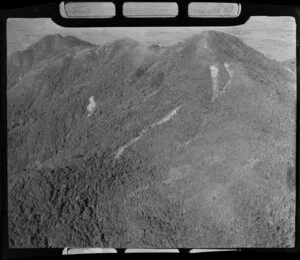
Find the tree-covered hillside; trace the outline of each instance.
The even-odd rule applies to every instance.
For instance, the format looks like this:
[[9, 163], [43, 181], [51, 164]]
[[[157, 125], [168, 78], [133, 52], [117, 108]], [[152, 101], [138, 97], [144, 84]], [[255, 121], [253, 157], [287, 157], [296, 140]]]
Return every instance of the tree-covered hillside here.
[[296, 103], [295, 74], [290, 72], [284, 64], [269, 59], [232, 35], [213, 31], [206, 31], [169, 47], [143, 44], [128, 38], [97, 46], [70, 36], [48, 35], [25, 50], [13, 53], [8, 58], [7, 110], [8, 128], [8, 193], [10, 246], [15, 247], [143, 247], [167, 248], [175, 247], [290, 247], [294, 244], [295, 194], [295, 133]]

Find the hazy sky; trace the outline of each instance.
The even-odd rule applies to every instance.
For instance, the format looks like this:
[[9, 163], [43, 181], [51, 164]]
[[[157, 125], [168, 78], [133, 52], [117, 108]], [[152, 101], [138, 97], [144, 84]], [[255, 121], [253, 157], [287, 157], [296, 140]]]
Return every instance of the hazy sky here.
[[150, 27], [112, 28], [65, 28], [57, 25], [50, 18], [18, 18], [8, 19], [7, 24], [7, 40], [8, 54], [14, 51], [25, 49], [31, 44], [37, 41], [45, 35], [59, 33], [63, 35], [72, 35], [95, 44], [100, 45], [124, 37], [130, 37], [134, 39], [147, 44], [154, 43], [166, 46], [173, 44], [191, 35], [199, 33], [205, 29], [223, 31], [238, 36], [250, 46], [262, 52], [267, 56], [274, 59], [281, 60], [295, 58], [296, 52], [296, 25], [293, 17], [251, 17], [248, 22], [243, 25], [232, 27]]

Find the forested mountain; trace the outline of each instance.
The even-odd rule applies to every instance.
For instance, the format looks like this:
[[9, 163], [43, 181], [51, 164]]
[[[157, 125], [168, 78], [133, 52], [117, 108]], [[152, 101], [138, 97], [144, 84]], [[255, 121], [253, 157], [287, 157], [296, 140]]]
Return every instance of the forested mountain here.
[[293, 247], [295, 208], [295, 153], [296, 77], [284, 64], [267, 58], [232, 35], [213, 31], [205, 31], [169, 47], [143, 44], [128, 38], [97, 46], [70, 36], [48, 35], [24, 51], [15, 52], [8, 57], [7, 74], [8, 166], [9, 234], [11, 247], [142, 247], [168, 248], [173, 247]]

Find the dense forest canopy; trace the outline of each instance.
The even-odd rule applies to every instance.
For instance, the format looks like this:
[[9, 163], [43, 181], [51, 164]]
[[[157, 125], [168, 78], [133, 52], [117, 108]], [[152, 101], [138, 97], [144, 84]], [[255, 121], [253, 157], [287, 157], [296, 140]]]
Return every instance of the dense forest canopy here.
[[11, 247], [139, 247], [169, 248], [174, 247], [290, 247], [294, 244], [295, 192], [295, 145], [296, 83], [293, 61], [279, 62], [269, 59], [234, 36], [216, 31], [205, 31], [168, 47], [143, 44], [128, 37], [98, 46], [72, 36], [48, 35], [26, 49], [9, 54], [7, 67], [8, 167], [9, 243]]

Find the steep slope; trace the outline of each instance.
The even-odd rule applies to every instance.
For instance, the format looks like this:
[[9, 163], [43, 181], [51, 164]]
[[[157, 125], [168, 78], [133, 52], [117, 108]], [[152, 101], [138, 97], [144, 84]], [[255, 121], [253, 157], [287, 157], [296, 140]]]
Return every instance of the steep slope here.
[[297, 70], [296, 61], [295, 59], [292, 59], [288, 60], [281, 62], [281, 64], [284, 68], [289, 74], [289, 75], [294, 77], [295, 79], [296, 77], [296, 72]]
[[[28, 71], [21, 82], [10, 88], [8, 92], [8, 128], [18, 132], [16, 126], [29, 127], [31, 131], [28, 138], [36, 142], [29, 142], [32, 147], [28, 151], [24, 164], [28, 165], [27, 156], [37, 159], [35, 155], [39, 153], [41, 160], [51, 157], [53, 153], [62, 152], [61, 148], [69, 143], [72, 147], [66, 147], [68, 153], [73, 146], [87, 145], [81, 139], [82, 123], [87, 120], [86, 108], [90, 97], [94, 95], [98, 103], [95, 120], [103, 120], [96, 115], [101, 114], [101, 106], [109, 110], [101, 116], [108, 116], [112, 118], [118, 114], [117, 105], [121, 104], [121, 99], [124, 91], [123, 87], [125, 79], [130, 75], [132, 81], [142, 73], [153, 61], [153, 56], [158, 56], [158, 51], [152, 51], [134, 41], [120, 40], [111, 45], [109, 44], [102, 47], [84, 48], [70, 47], [67, 51], [46, 59], [46, 65]], [[53, 136], [49, 133], [41, 133], [42, 130], [53, 130]], [[88, 124], [99, 124], [98, 121], [87, 121]], [[144, 67], [136, 68], [145, 59]], [[70, 139], [67, 143], [64, 139], [69, 133]], [[47, 128], [43, 127], [52, 123], [53, 127]], [[104, 127], [102, 131], [108, 131]]]
[[[130, 39], [118, 40], [100, 47], [87, 44], [75, 39], [61, 38], [56, 35], [41, 40], [43, 47], [33, 47], [34, 62], [23, 62], [17, 69], [9, 58], [8, 69], [12, 75], [24, 75], [18, 83], [13, 76], [8, 78], [8, 136], [10, 244], [16, 247], [96, 246], [113, 247], [232, 247], [289, 246], [293, 245], [295, 193], [294, 188], [295, 118], [296, 108], [295, 76], [278, 63], [249, 47], [236, 37], [219, 32], [205, 31], [170, 47], [147, 46]], [[279, 207], [282, 202], [286, 207]]]

